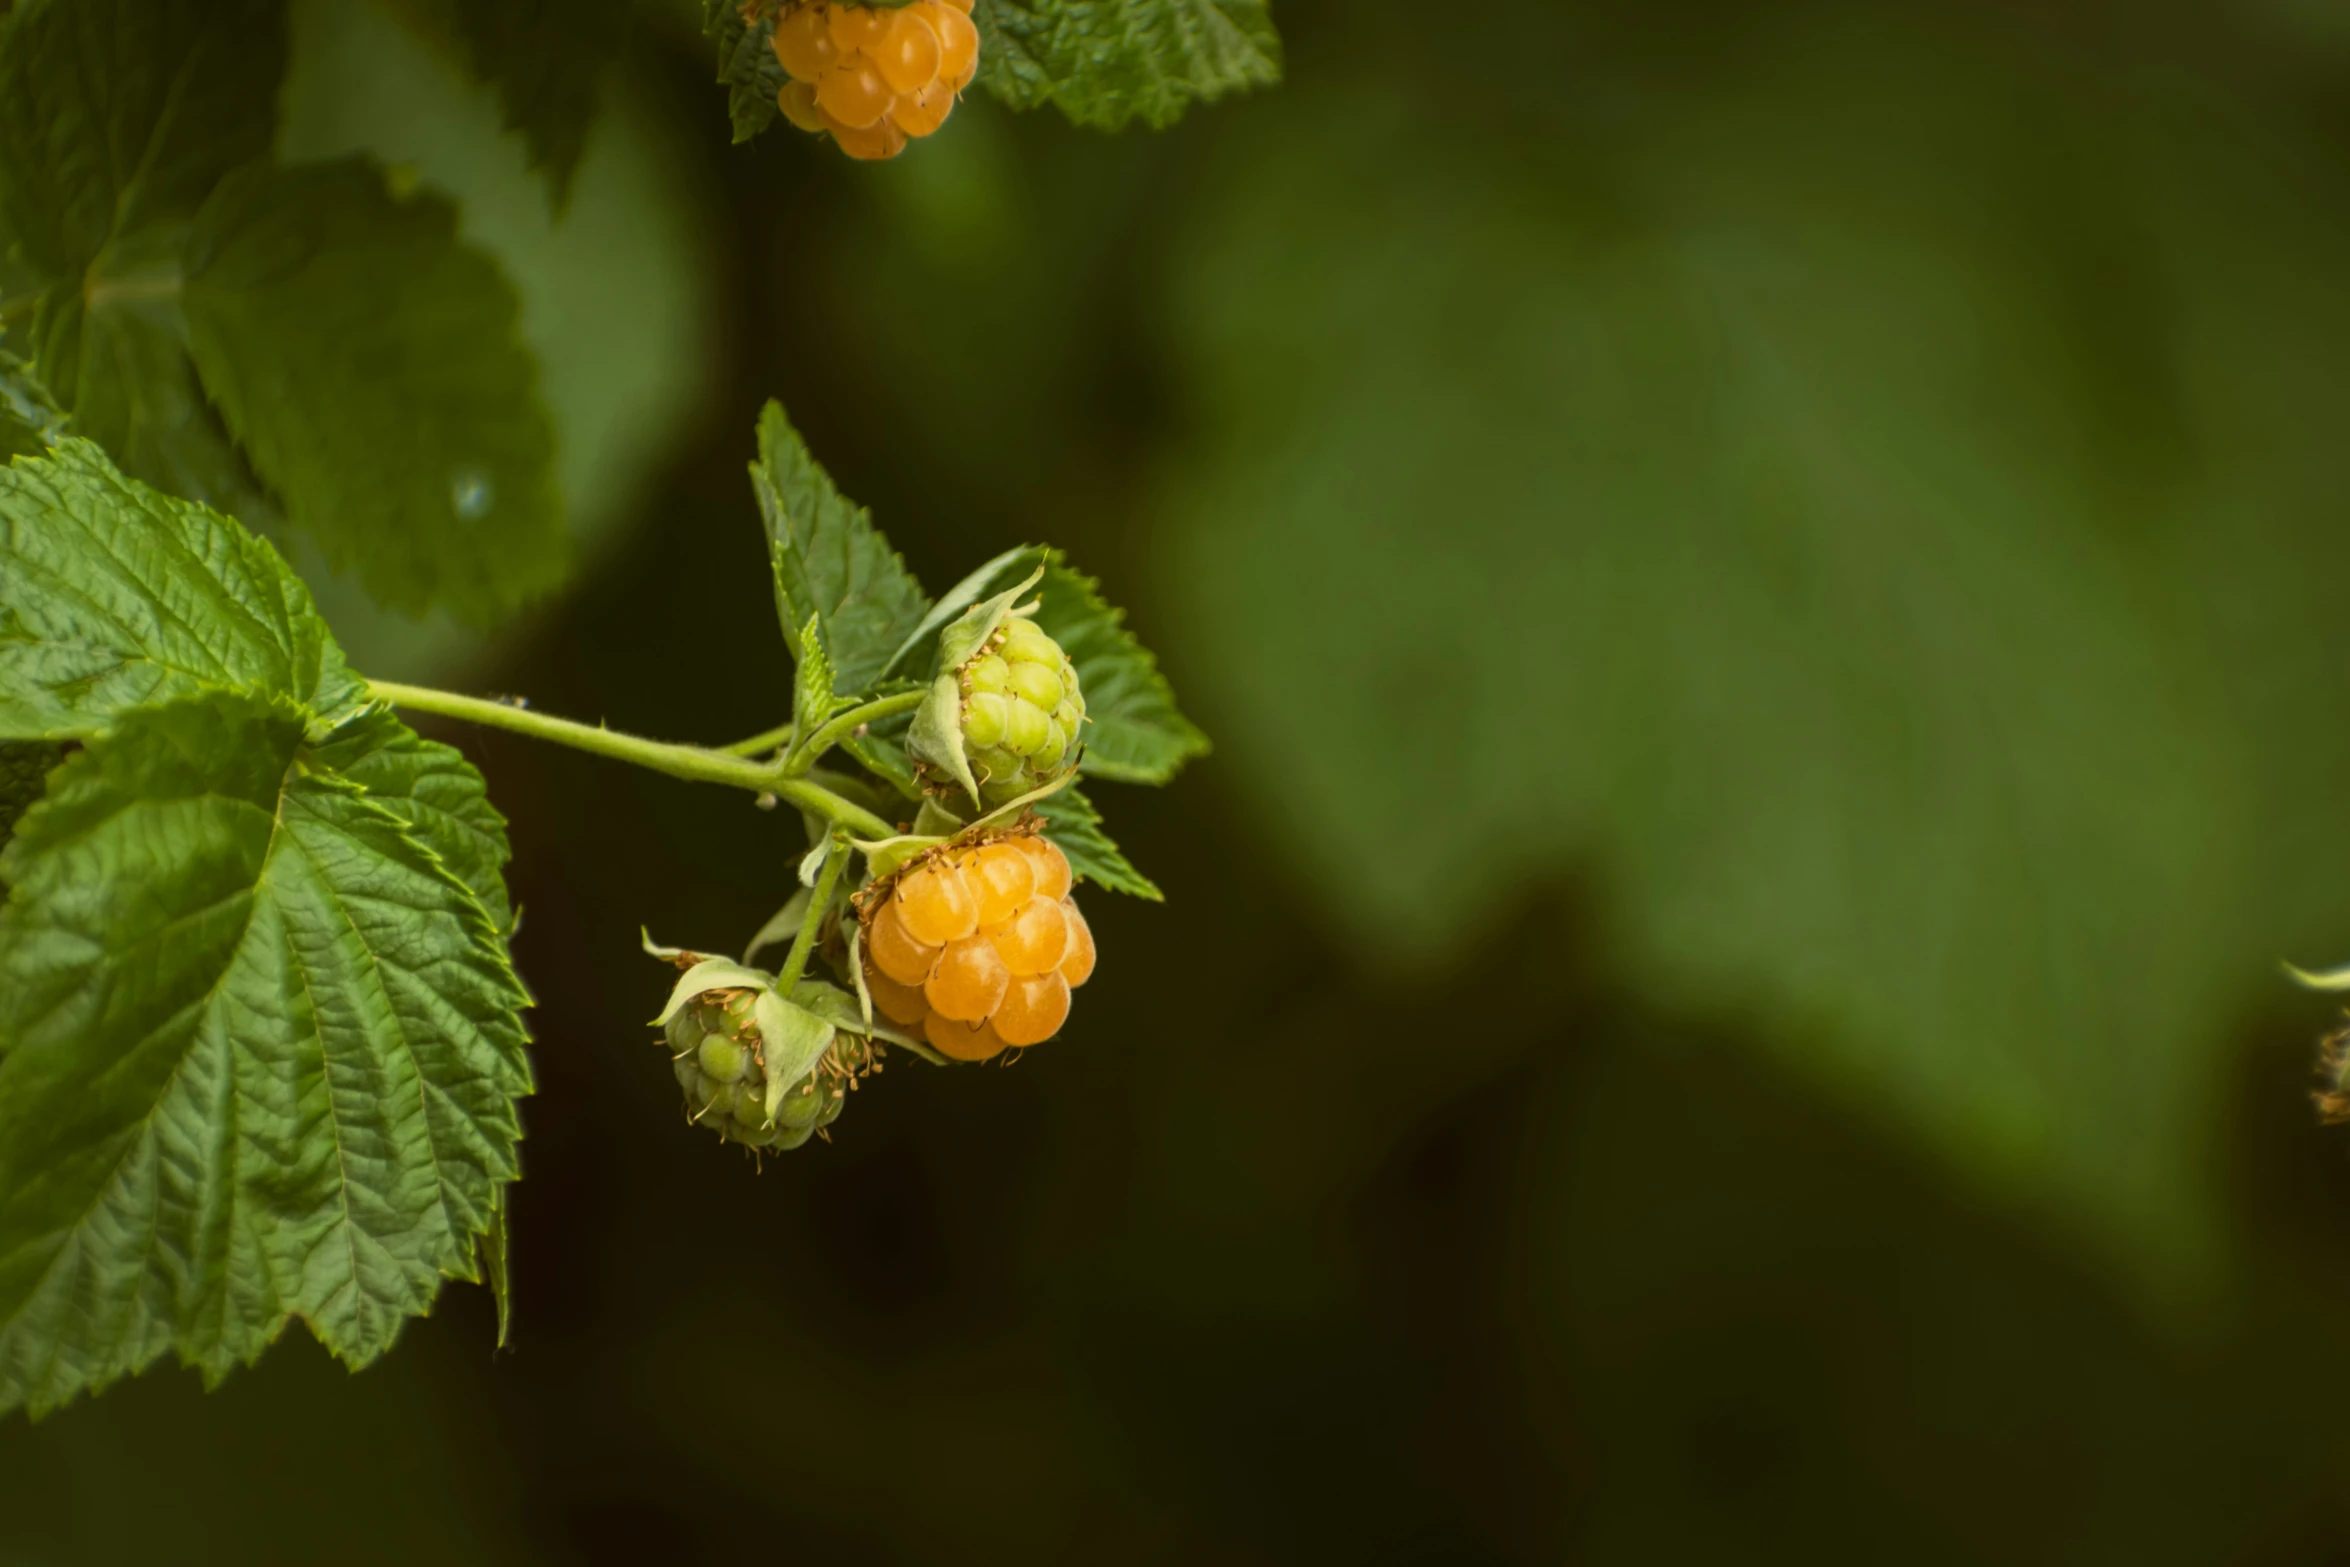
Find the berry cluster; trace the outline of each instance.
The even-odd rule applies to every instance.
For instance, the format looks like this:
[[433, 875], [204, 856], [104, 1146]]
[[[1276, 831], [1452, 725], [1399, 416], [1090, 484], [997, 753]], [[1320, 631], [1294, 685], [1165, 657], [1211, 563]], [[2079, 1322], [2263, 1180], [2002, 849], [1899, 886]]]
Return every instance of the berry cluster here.
[[919, 0], [895, 9], [814, 0], [790, 0], [774, 31], [771, 45], [790, 80], [780, 92], [779, 105], [787, 120], [807, 132], [830, 133], [845, 152], [859, 159], [888, 159], [903, 151], [909, 137], [926, 137], [938, 129], [977, 70], [980, 37], [969, 15], [974, 0]]
[[1076, 760], [1086, 709], [1077, 671], [1056, 641], [1029, 619], [1011, 616], [957, 674], [963, 698], [962, 727], [969, 763], [984, 802], [991, 807], [1005, 805], [1055, 779]]
[[877, 1048], [855, 1035], [840, 1033], [817, 1065], [784, 1093], [770, 1122], [762, 1038], [754, 1013], [758, 992], [748, 988], [705, 991], [668, 1022], [665, 1032], [691, 1120], [717, 1131], [721, 1138], [758, 1149], [786, 1150], [798, 1147], [839, 1118], [848, 1091], [867, 1073], [878, 1069]]
[[941, 852], [902, 875], [884, 898], [867, 905], [863, 941], [867, 984], [877, 1009], [901, 1026], [920, 1029], [935, 1049], [959, 1061], [984, 1061], [1011, 1047], [1040, 1044], [1058, 1032], [1071, 1010], [1071, 991], [1091, 978], [1096, 958], [1094, 939], [1071, 894], [1071, 869], [1059, 849], [1031, 830], [1019, 830], [981, 845]]

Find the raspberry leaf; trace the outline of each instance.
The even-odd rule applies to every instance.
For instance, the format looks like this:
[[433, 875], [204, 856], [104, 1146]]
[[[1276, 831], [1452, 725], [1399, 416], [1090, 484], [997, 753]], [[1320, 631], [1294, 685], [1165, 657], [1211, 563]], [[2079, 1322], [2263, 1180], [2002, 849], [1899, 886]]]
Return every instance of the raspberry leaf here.
[[799, 740], [811, 738], [830, 718], [856, 705], [856, 699], [837, 696], [834, 687], [834, 672], [815, 617], [811, 616], [797, 637], [797, 664], [794, 693], [794, 719]]
[[193, 354], [208, 391], [258, 472], [284, 500], [290, 522], [310, 532], [336, 569], [355, 568], [375, 598], [411, 614], [442, 604], [466, 621], [488, 623], [553, 586], [566, 563], [551, 421], [539, 397], [537, 363], [521, 339], [518, 298], [497, 262], [458, 240], [454, 207], [427, 191], [396, 197], [373, 162], [348, 159], [287, 170], [252, 164], [223, 181], [192, 226], [183, 299]]
[[1116, 130], [1137, 119], [1157, 129], [1175, 122], [1193, 102], [1209, 102], [1227, 93], [1275, 84], [1282, 76], [1282, 50], [1265, 0], [978, 0], [974, 16], [982, 32], [981, 82], [1019, 109], [1052, 103], [1077, 124]]
[[1046, 823], [1046, 836], [1061, 848], [1075, 875], [1110, 890], [1156, 902], [1164, 901], [1164, 892], [1132, 866], [1102, 828], [1102, 817], [1078, 787], [1065, 787], [1033, 807]]
[[482, 774], [453, 747], [422, 738], [386, 711], [378, 710], [345, 725], [315, 750], [315, 759], [367, 790], [372, 797], [399, 815], [408, 830], [472, 891], [501, 933], [510, 935], [516, 922], [503, 875], [510, 853], [505, 819], [490, 802]]
[[863, 509], [844, 497], [812, 455], [778, 403], [767, 404], [759, 426], [760, 457], [750, 469], [767, 530], [777, 606], [785, 636], [792, 640], [813, 619], [832, 667], [835, 688], [844, 695], [861, 696], [883, 676], [894, 655], [931, 607], [925, 593]]
[[0, 919], [0, 1406], [44, 1411], [174, 1352], [214, 1381], [254, 1358], [298, 1315], [329, 1350], [356, 1367], [379, 1355], [450, 1277], [476, 1278], [503, 1184], [516, 1174], [517, 1098], [529, 1090], [521, 989], [488, 912], [387, 801], [320, 763], [308, 744], [312, 716], [286, 698], [211, 691], [129, 713], [62, 768], [4, 856], [11, 897]]
[[215, 690], [282, 696], [305, 706], [326, 726], [341, 721], [361, 705], [362, 693], [302, 586], [271, 547], [216, 513], [128, 480], [89, 441], [65, 437], [44, 458], [20, 458], [0, 471], [0, 738], [88, 737], [134, 707]]
[[1037, 623], [1059, 643], [1077, 669], [1085, 696], [1087, 722], [1082, 770], [1089, 775], [1131, 783], [1165, 784], [1187, 761], [1210, 750], [1209, 739], [1176, 708], [1174, 696], [1153, 655], [1123, 626], [1124, 614], [1101, 598], [1098, 582], [1069, 568], [1058, 550], [1049, 554]]
[[757, 15], [746, 15], [746, 8], [734, 0], [703, 0], [703, 30], [717, 48], [717, 81], [729, 89], [729, 112], [734, 142], [741, 144], [768, 128], [778, 116], [778, 96], [787, 78], [771, 46], [776, 14], [773, 8], [761, 8]]

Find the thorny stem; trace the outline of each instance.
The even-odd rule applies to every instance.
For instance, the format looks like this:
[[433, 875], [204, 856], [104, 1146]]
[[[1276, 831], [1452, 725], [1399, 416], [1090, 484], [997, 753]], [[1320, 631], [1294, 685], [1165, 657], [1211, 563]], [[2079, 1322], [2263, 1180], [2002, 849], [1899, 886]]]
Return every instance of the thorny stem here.
[[805, 971], [821, 924], [850, 853], [850, 843], [837, 830], [832, 836], [830, 848], [792, 948], [774, 986], [777, 993], [787, 999]]
[[371, 697], [394, 706], [478, 723], [635, 765], [685, 780], [729, 785], [760, 794], [771, 794], [860, 837], [884, 838], [894, 830], [888, 822], [819, 785], [785, 771], [781, 764], [754, 762], [723, 751], [651, 740], [534, 712], [516, 705], [392, 682], [368, 681]]
[[795, 776], [805, 773], [814, 761], [859, 727], [916, 708], [924, 699], [927, 692], [915, 691], [873, 701], [848, 710], [818, 729], [804, 744], [796, 746], [785, 760], [785, 768]]
[[747, 757], [762, 755], [788, 746], [796, 734], [797, 726], [793, 723], [786, 723], [744, 740], [719, 748], [724, 754]]

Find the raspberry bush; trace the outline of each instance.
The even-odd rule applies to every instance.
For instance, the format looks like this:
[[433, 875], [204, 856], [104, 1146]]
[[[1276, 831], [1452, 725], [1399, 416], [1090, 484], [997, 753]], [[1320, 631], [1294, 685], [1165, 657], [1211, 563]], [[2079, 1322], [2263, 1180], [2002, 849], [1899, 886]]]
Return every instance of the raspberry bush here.
[[[276, 119], [288, 49], [284, 0], [25, 0], [0, 8], [0, 1040], [0, 1409], [43, 1411], [173, 1355], [216, 1383], [298, 1319], [353, 1367], [379, 1356], [452, 1277], [490, 1284], [505, 1333], [507, 1192], [521, 1170], [519, 1100], [532, 1089], [527, 990], [512, 963], [505, 823], [464, 755], [409, 728], [402, 713], [487, 725], [784, 808], [739, 873], [775, 882], [780, 912], [711, 949], [649, 948], [674, 971], [665, 1003], [648, 968], [645, 1091], [680, 1097], [689, 1123], [761, 1160], [823, 1138], [894, 1060], [959, 1068], [1062, 1039], [1097, 953], [1075, 886], [1160, 897], [1104, 831], [1093, 783], [1164, 784], [1207, 744], [1099, 588], [1048, 546], [1005, 550], [934, 600], [770, 404], [751, 471], [771, 579], [791, 670], [789, 712], [731, 745], [649, 740], [500, 701], [372, 679], [356, 671], [276, 541], [298, 534], [390, 608], [488, 623], [557, 583], [566, 565], [552, 426], [502, 265], [464, 238], [456, 203], [365, 157], [286, 162]], [[1189, 103], [1273, 79], [1278, 51], [1261, 0], [755, 0], [709, 8], [739, 139], [781, 115], [870, 161], [938, 131], [975, 84], [1019, 107], [1054, 101], [1081, 124], [1163, 123]], [[564, 13], [458, 0], [416, 11], [500, 98], [561, 209], [594, 111], [596, 79], [629, 35], [621, 0]]]

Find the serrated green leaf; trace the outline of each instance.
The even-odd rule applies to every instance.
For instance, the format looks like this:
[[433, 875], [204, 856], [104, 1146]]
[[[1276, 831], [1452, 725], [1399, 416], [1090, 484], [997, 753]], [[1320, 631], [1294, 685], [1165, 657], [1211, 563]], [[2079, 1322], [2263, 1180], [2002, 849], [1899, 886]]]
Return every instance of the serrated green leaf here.
[[1059, 643], [1078, 671], [1086, 706], [1084, 773], [1123, 782], [1165, 784], [1189, 761], [1209, 751], [1209, 739], [1177, 709], [1171, 687], [1159, 670], [1154, 656], [1124, 626], [1124, 613], [1101, 599], [1098, 582], [1073, 571], [1054, 550], [1042, 588], [1037, 623]]
[[882, 726], [871, 726], [864, 735], [853, 734], [844, 738], [842, 746], [859, 764], [882, 779], [908, 801], [920, 800], [921, 792], [908, 757], [906, 739], [910, 720], [900, 717]]
[[264, 507], [258, 487], [207, 402], [188, 356], [178, 303], [185, 228], [223, 173], [268, 151], [286, 52], [282, 4], [271, 0], [46, 0], [22, 8], [0, 32], [0, 228], [17, 236], [19, 264], [40, 296], [26, 336], [44, 380], [75, 419], [77, 432], [106, 446], [131, 476], [250, 517]]
[[133, 712], [68, 762], [5, 854], [11, 897], [0, 919], [0, 1405], [42, 1411], [143, 1368], [171, 1349], [214, 1381], [257, 1356], [295, 1316], [342, 1360], [364, 1366], [430, 1305], [445, 1276], [476, 1277], [476, 1239], [492, 1227], [500, 1185], [516, 1174], [517, 1098], [530, 1089], [520, 987], [481, 903], [377, 799], [305, 757], [309, 715], [288, 701], [215, 692]]
[[429, 191], [396, 197], [371, 161], [351, 158], [287, 171], [253, 164], [222, 181], [191, 229], [183, 301], [193, 355], [208, 391], [258, 472], [284, 500], [289, 520], [311, 534], [336, 568], [354, 567], [379, 601], [415, 614], [442, 604], [466, 621], [489, 622], [548, 590], [566, 562], [551, 423], [539, 398], [537, 363], [521, 339], [517, 296], [496, 262], [458, 239], [454, 207]]
[[1021, 109], [1052, 102], [1077, 124], [1117, 130], [1137, 119], [1157, 129], [1173, 123], [1194, 102], [1212, 101], [1226, 93], [1271, 85], [1282, 78], [1282, 49], [1265, 0], [979, 0], [974, 15], [983, 35], [980, 79], [991, 91]]
[[217, 514], [128, 480], [87, 440], [66, 437], [44, 458], [20, 458], [0, 471], [0, 738], [68, 738], [96, 734], [130, 708], [218, 689], [280, 695], [309, 707], [328, 725], [348, 716], [364, 701], [363, 687], [345, 665], [303, 587], [269, 546]]
[[810, 453], [778, 403], [768, 403], [759, 425], [760, 458], [750, 469], [767, 529], [776, 601], [785, 636], [794, 640], [812, 617], [817, 622], [840, 693], [859, 696], [881, 678], [896, 651], [930, 608], [926, 595], [864, 509], [847, 500]]
[[476, 1241], [477, 1270], [492, 1292], [497, 1316], [496, 1347], [502, 1350], [509, 1346], [512, 1321], [510, 1266], [510, 1233], [508, 1211], [513, 1183], [509, 1181], [496, 1187], [492, 1201], [490, 1226]]
[[1066, 787], [1033, 807], [1046, 823], [1046, 836], [1059, 846], [1078, 877], [1114, 891], [1156, 902], [1164, 900], [1164, 892], [1132, 866], [1102, 828], [1102, 817], [1078, 787]]
[[794, 691], [794, 721], [799, 739], [813, 738], [827, 721], [856, 704], [856, 699], [836, 695], [834, 671], [816, 618], [811, 616], [796, 636], [796, 667]]
[[315, 750], [316, 760], [359, 786], [400, 817], [413, 838], [427, 848], [474, 893], [500, 934], [511, 934], [515, 918], [503, 873], [511, 854], [505, 819], [489, 801], [487, 786], [478, 770], [455, 748], [423, 738], [384, 710], [347, 722]]

